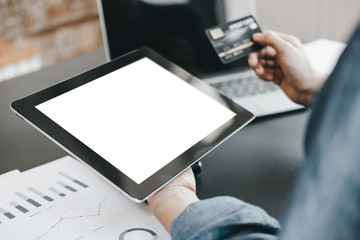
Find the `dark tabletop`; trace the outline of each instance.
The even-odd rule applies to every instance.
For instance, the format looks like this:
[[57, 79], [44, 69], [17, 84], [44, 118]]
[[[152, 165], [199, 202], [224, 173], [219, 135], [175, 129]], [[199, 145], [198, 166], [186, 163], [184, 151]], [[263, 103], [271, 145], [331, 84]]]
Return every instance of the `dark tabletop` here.
[[[205, 198], [222, 195], [229, 195], [237, 197], [243, 200], [262, 207], [276, 218], [280, 219], [284, 212], [303, 161], [303, 140], [305, 128], [309, 114], [307, 110], [293, 112], [257, 119], [234, 135], [201, 160], [203, 165], [201, 173], [197, 176], [198, 194], [200, 198]], [[35, 129], [15, 115], [10, 109], [9, 105], [13, 101], [45, 88], [70, 77], [92, 68], [105, 62], [104, 50], [100, 49], [94, 52], [53, 65], [34, 73], [0, 83], [0, 174], [15, 169], [23, 171], [66, 155], [64, 151]]]

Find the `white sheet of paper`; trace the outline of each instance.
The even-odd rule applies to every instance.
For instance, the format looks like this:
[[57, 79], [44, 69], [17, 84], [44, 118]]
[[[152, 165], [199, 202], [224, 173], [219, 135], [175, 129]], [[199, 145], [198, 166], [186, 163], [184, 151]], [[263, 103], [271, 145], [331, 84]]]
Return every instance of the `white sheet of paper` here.
[[16, 177], [20, 174], [22, 173], [17, 169], [1, 174], [0, 176], [0, 180], [1, 182], [5, 181], [14, 177]]
[[67, 156], [22, 173], [10, 181], [0, 182], [0, 233], [1, 239], [61, 240], [66, 239], [118, 239], [122, 233], [135, 228], [143, 229], [136, 231], [129, 231], [129, 235], [136, 235], [136, 239], [143, 240], [152, 239], [150, 232], [157, 235], [158, 239], [170, 239], [169, 234], [152, 214], [149, 208], [145, 203], [139, 204], [132, 202], [112, 187], [104, 182], [86, 166], [73, 159], [72, 157]]
[[327, 39], [318, 39], [304, 44], [304, 49], [309, 57], [311, 65], [320, 73], [329, 76], [334, 68], [339, 58], [346, 46], [346, 44], [344, 43]]

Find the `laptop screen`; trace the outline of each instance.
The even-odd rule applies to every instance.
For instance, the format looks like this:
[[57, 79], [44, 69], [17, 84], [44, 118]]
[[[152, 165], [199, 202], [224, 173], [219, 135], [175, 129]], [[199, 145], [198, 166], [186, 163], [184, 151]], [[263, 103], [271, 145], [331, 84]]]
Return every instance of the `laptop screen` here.
[[111, 59], [113, 59], [138, 48], [146, 46], [154, 50], [162, 55], [166, 58], [198, 77], [202, 77], [216, 73], [222, 73], [237, 69], [246, 65], [246, 58], [226, 65], [221, 63], [205, 34], [205, 29], [224, 22], [224, 12], [221, 5], [222, 1], [210, 0], [174, 0], [170, 1], [164, 0], [98, 0], [103, 33], [105, 36], [105, 47]]

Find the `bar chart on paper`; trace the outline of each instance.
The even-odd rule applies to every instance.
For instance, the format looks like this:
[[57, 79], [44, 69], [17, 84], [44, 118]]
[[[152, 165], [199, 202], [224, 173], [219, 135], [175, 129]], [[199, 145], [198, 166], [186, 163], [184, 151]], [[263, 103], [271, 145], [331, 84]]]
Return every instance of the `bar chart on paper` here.
[[148, 206], [144, 204], [137, 204], [132, 202], [103, 181], [89, 169], [70, 157], [63, 158], [19, 174], [10, 181], [2, 181], [0, 185], [0, 235], [2, 239], [108, 239], [126, 239], [130, 236], [140, 239], [171, 239], [166, 231], [152, 214]]

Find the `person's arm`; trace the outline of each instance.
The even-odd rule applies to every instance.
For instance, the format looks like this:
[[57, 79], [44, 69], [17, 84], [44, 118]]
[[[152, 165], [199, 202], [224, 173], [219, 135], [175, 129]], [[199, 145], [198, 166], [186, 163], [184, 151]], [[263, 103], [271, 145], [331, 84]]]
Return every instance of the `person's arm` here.
[[359, 146], [360, 138], [360, 36], [360, 26], [342, 54], [331, 75], [319, 93], [313, 107], [312, 113], [308, 123], [305, 140], [305, 153], [306, 161], [293, 194], [288, 211], [284, 219], [284, 228], [281, 239], [301, 240], [306, 239], [328, 240], [343, 239], [360, 239], [360, 150]]
[[210, 239], [214, 240], [221, 239], [254, 240], [275, 240], [280, 229], [280, 225], [275, 219], [271, 217], [261, 208], [247, 203], [233, 197], [225, 196], [221, 196], [195, 202], [189, 205], [174, 221], [171, 230], [171, 236], [173, 240], [180, 240], [185, 239], [189, 240]]
[[175, 179], [147, 200], [154, 214], [164, 226], [171, 235], [173, 240], [182, 239], [220, 239], [231, 238], [251, 240], [251, 239], [264, 240], [272, 240], [277, 239], [276, 235], [280, 227], [279, 223], [260, 208], [231, 197], [218, 197], [199, 201], [196, 195], [195, 184], [195, 179], [191, 169], [189, 169]]
[[148, 202], [154, 214], [166, 229], [169, 233], [170, 232], [172, 224], [175, 218], [179, 216], [182, 211], [186, 208], [193, 202], [200, 201], [196, 195], [196, 187], [194, 175], [191, 168], [190, 168], [173, 180], [160, 190], [149, 198]]
[[299, 39], [292, 36], [270, 31], [266, 31], [263, 33], [257, 33], [253, 35], [253, 40], [258, 43], [267, 46], [258, 52], [249, 54], [248, 59], [249, 66], [253, 68], [256, 74], [262, 79], [266, 81], [272, 81], [281, 87], [281, 88], [290, 99], [297, 103], [307, 106], [311, 105], [312, 102], [315, 95], [320, 89], [325, 81], [326, 77], [321, 75], [312, 67]]

